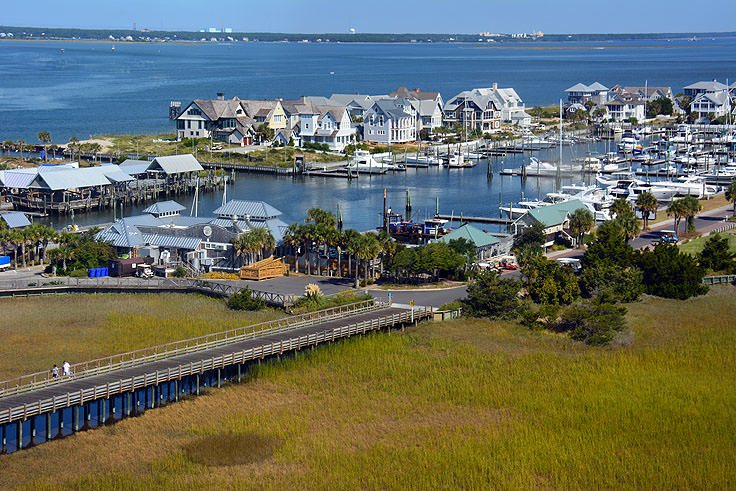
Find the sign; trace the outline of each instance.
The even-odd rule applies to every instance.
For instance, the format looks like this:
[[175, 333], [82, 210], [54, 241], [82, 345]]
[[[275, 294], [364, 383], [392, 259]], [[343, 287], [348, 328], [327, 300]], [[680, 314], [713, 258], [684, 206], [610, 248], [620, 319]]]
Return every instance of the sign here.
[[414, 299], [410, 300], [410, 306], [413, 307], [414, 305], [414, 300], [412, 300]]
[[212, 234], [212, 230], [211, 226], [207, 225], [203, 228], [203, 232], [206, 237], [210, 237]]

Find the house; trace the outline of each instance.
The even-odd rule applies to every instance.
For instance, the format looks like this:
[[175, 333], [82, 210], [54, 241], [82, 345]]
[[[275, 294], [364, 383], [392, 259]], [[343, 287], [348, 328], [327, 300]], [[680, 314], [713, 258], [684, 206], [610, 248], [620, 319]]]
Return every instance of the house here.
[[624, 94], [613, 96], [615, 97], [604, 104], [607, 111], [606, 118], [616, 121], [624, 121], [634, 117], [638, 121], [643, 121], [645, 118], [645, 101], [634, 95], [625, 93]]
[[700, 81], [684, 87], [684, 95], [693, 99], [697, 97], [698, 95], [706, 93], [714, 93], [726, 91], [728, 86], [715, 80], [710, 81]]
[[267, 228], [279, 244], [288, 225], [279, 219], [280, 211], [261, 201], [232, 200], [214, 211], [215, 216], [201, 217], [182, 216], [183, 206], [173, 201], [159, 202], [145, 209], [141, 215], [126, 217], [118, 220], [97, 234], [96, 239], [110, 243], [118, 254], [127, 254], [133, 257], [153, 257], [155, 265], [168, 269], [181, 265], [200, 271], [209, 271], [214, 269], [237, 270], [242, 262], [233, 247], [233, 240], [243, 233], [256, 228]]
[[395, 98], [403, 98], [411, 100], [424, 101], [435, 101], [442, 107], [444, 104], [441, 94], [436, 91], [422, 91], [418, 89], [410, 90], [404, 86], [400, 86], [399, 88], [388, 95], [388, 97]]
[[375, 143], [386, 144], [406, 143], [416, 141], [417, 137], [417, 113], [409, 100], [400, 98], [398, 99], [381, 99], [375, 102], [366, 114], [364, 122], [364, 140]]
[[594, 82], [593, 84], [587, 85], [579, 83], [565, 90], [567, 97], [568, 104], [579, 103], [584, 105], [589, 100], [602, 107], [607, 102], [609, 89], [598, 82]]
[[452, 98], [444, 105], [444, 118], [446, 125], [451, 126], [457, 124], [470, 131], [492, 132], [501, 129], [501, 109], [497, 98], [487, 89], [473, 89], [468, 91], [463, 91]]
[[418, 99], [408, 100], [417, 113], [416, 123], [417, 121], [417, 131], [425, 130], [428, 134], [432, 134], [433, 130], [442, 126], [443, 115], [442, 106], [438, 101], [428, 99], [422, 100]]
[[355, 118], [364, 118], [366, 113], [371, 107], [376, 100], [387, 97], [385, 96], [375, 96], [356, 94], [332, 94], [325, 102], [319, 101], [315, 101], [314, 103], [319, 105], [334, 106], [345, 106], [350, 114]]
[[587, 210], [586, 205], [579, 200], [575, 199], [568, 201], [532, 209], [516, 220], [516, 225], [527, 226], [531, 226], [535, 224], [541, 224], [544, 228], [544, 232], [547, 239], [543, 246], [545, 249], [551, 246], [558, 237], [574, 242], [575, 238], [570, 235], [565, 229], [569, 229], [569, 216], [576, 210], [582, 208]]
[[242, 100], [236, 97], [226, 100], [223, 93], [218, 93], [216, 100], [207, 100], [201, 99], [192, 101], [176, 118], [177, 132], [177, 139], [188, 138], [211, 138], [231, 144], [246, 145], [252, 145], [257, 127], [262, 124], [266, 124], [271, 129], [278, 130], [287, 126], [286, 115], [279, 101], [247, 100]]
[[454, 230], [448, 234], [436, 240], [438, 242], [443, 242], [448, 243], [452, 240], [465, 239], [475, 246], [478, 257], [481, 261], [497, 256], [501, 255], [506, 253], [506, 249], [502, 245], [502, 241], [498, 238], [483, 231], [469, 224], [465, 224]]
[[708, 120], [713, 116], [717, 118], [728, 115], [731, 110], [731, 100], [728, 91], [723, 90], [716, 92], [702, 92], [697, 95], [690, 104], [691, 114], [699, 121]]
[[670, 86], [622, 86], [617, 84], [609, 90], [609, 98], [618, 95], [629, 94], [634, 95], [640, 99], [649, 102], [661, 98], [666, 98], [674, 101], [674, 97]]
[[148, 166], [147, 172], [161, 176], [170, 177], [176, 176], [182, 174], [187, 174], [204, 170], [202, 166], [192, 154], [182, 154], [180, 155], [160, 156], [153, 159]]
[[349, 113], [345, 106], [317, 106], [311, 105], [304, 107], [304, 112], [300, 115], [299, 132], [299, 139], [302, 146], [310, 143], [327, 144], [332, 151], [343, 151], [346, 145], [354, 141], [356, 132]]

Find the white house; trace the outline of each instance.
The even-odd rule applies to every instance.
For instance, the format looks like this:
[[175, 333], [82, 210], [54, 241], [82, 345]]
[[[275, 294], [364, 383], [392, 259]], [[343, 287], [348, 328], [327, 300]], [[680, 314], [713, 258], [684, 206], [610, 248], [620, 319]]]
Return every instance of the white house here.
[[587, 85], [579, 83], [565, 90], [567, 94], [569, 104], [579, 103], [583, 105], [586, 101], [590, 100], [602, 107], [607, 102], [609, 89], [598, 82], [594, 82], [593, 84]]
[[443, 116], [442, 105], [436, 100], [429, 100], [431, 99], [421, 100], [409, 100], [411, 105], [417, 113], [417, 131], [424, 130], [431, 134], [433, 130], [441, 126], [442, 126]]
[[731, 110], [731, 101], [727, 90], [723, 90], [716, 92], [702, 92], [696, 96], [690, 105], [691, 113], [698, 120], [707, 120], [709, 114], [713, 115], [717, 118], [722, 116], [726, 116]]
[[630, 94], [625, 95], [617, 95], [612, 99], [604, 104], [607, 111], [608, 118], [618, 121], [623, 121], [632, 118], [636, 118], [638, 122], [645, 120], [645, 101]]
[[417, 137], [417, 112], [408, 99], [382, 99], [374, 102], [364, 119], [364, 140], [375, 143], [386, 144], [404, 143], [416, 141]]
[[444, 105], [444, 120], [447, 125], [459, 124], [464, 128], [474, 131], [490, 132], [500, 130], [501, 122], [501, 107], [497, 97], [493, 95], [489, 89], [474, 89], [467, 91], [463, 91], [452, 98]]
[[728, 90], [728, 86], [715, 80], [711, 81], [700, 81], [684, 87], [684, 95], [693, 98], [693, 99], [699, 95], [705, 93], [714, 93]]
[[318, 106], [310, 105], [311, 109], [307, 109], [300, 115], [299, 134], [302, 146], [309, 143], [327, 144], [332, 151], [341, 151], [354, 140], [356, 131], [352, 124], [349, 112], [345, 106]]

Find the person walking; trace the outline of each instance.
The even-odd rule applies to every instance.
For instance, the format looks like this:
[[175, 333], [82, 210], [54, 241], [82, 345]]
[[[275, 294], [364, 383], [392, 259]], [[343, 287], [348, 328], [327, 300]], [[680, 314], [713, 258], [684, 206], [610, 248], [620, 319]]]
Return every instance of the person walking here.
[[52, 369], [51, 372], [53, 378], [58, 378], [59, 376], [59, 372], [58, 368], [56, 364], [54, 364]]
[[64, 361], [62, 365], [62, 375], [65, 376], [69, 376], [71, 375], [70, 368], [70, 364], [66, 361]]

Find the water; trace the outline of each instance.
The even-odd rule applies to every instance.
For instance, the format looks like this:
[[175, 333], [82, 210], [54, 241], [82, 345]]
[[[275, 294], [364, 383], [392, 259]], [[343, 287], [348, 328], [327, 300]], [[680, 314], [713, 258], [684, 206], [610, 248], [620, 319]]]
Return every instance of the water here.
[[[515, 88], [528, 106], [557, 104], [565, 89], [577, 82], [640, 85], [670, 85], [675, 93], [694, 81], [713, 79], [736, 81], [736, 39], [720, 39], [562, 44], [518, 44], [489, 49], [467, 44], [318, 44], [242, 43], [229, 45], [121, 44], [96, 43], [0, 41], [0, 138], [35, 142], [38, 131], [47, 130], [58, 144], [75, 135], [81, 139], [97, 133], [169, 133], [174, 127], [168, 116], [169, 100], [188, 102], [196, 98], [213, 98], [217, 92], [248, 98], [294, 98], [304, 95], [329, 95], [334, 92], [389, 93], [400, 85], [440, 91], [446, 100], [467, 88], [489, 86], [494, 82]], [[491, 161], [497, 175], [487, 179], [487, 161], [470, 170], [422, 169], [350, 181], [330, 178], [297, 179], [241, 174], [227, 194], [232, 198], [265, 200], [283, 211], [285, 222], [303, 220], [305, 210], [316, 205], [334, 211], [340, 203], [346, 226], [365, 230], [379, 225], [385, 187], [392, 208], [403, 212], [406, 189], [410, 190], [415, 216], [433, 215], [438, 195], [442, 214], [497, 216], [500, 192], [504, 203], [544, 194], [555, 189], [555, 180], [498, 176], [501, 167], [520, 167], [521, 157], [511, 156]], [[112, 211], [76, 214], [76, 223], [89, 224], [112, 221]], [[603, 145], [568, 147], [562, 161], [603, 150]], [[220, 204], [221, 197], [212, 192], [201, 197], [199, 214], [208, 214]], [[71, 222], [68, 217], [52, 217], [55, 227]], [[556, 150], [536, 156], [557, 159]], [[188, 207], [192, 197], [176, 198]], [[140, 211], [126, 208], [126, 215]]]

